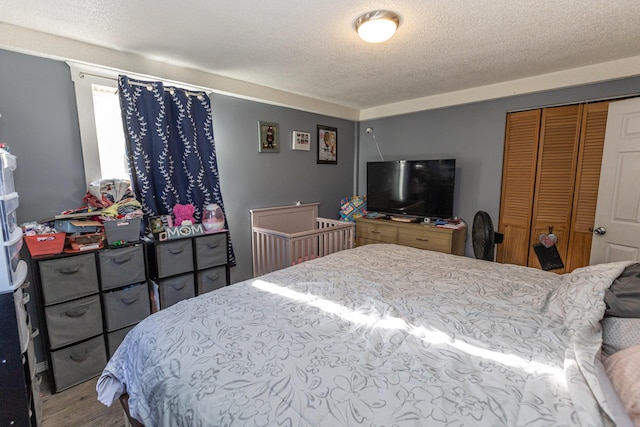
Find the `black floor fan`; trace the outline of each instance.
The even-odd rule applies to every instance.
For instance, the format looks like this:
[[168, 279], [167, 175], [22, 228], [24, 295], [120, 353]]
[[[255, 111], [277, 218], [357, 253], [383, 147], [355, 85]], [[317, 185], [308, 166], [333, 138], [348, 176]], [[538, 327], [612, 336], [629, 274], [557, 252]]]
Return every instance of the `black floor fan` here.
[[495, 232], [493, 227], [493, 223], [489, 214], [483, 211], [479, 211], [475, 214], [472, 226], [472, 242], [474, 254], [477, 259], [492, 261], [494, 260], [495, 249], [495, 245], [503, 242], [503, 234]]

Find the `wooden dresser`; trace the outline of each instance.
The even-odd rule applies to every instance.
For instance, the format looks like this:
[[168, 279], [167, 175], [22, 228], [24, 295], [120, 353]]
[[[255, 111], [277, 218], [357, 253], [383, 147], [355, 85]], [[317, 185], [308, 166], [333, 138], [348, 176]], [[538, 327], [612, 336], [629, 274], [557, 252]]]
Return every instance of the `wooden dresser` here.
[[467, 228], [457, 229], [441, 228], [431, 224], [417, 223], [407, 223], [389, 220], [379, 219], [356, 218], [356, 246], [374, 243], [391, 243], [418, 248], [464, 256]]

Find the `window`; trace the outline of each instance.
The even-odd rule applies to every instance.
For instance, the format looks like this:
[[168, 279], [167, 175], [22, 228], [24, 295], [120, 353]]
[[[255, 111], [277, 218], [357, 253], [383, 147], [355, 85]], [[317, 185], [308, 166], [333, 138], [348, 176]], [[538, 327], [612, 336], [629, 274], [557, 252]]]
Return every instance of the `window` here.
[[117, 178], [130, 180], [125, 144], [125, 139], [118, 95], [114, 88], [95, 84], [92, 84], [92, 90], [96, 131], [101, 177], [102, 179], [113, 178]]
[[[126, 155], [124, 132], [122, 123], [117, 90], [117, 79], [119, 73], [115, 70], [67, 61], [74, 84], [82, 147], [85, 178], [87, 188], [90, 183], [100, 179], [109, 178], [129, 179], [128, 167]], [[141, 76], [131, 73], [126, 73], [133, 78], [144, 80], [163, 80], [165, 84], [190, 90], [211, 92], [211, 89], [145, 76]]]

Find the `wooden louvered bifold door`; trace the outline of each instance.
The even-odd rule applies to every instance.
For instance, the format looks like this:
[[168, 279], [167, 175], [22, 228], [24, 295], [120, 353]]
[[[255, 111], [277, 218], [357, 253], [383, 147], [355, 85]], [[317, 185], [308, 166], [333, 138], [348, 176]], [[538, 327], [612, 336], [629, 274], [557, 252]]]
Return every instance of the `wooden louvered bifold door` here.
[[[539, 235], [552, 231], [558, 238], [556, 245], [561, 259], [566, 260], [569, 237], [571, 218], [582, 113], [582, 104], [562, 107], [546, 108], [542, 113], [540, 139], [538, 150], [538, 164], [534, 196], [530, 246], [539, 242]], [[528, 266], [541, 268], [535, 252], [530, 249]], [[562, 269], [553, 271], [563, 273]]]
[[589, 265], [595, 215], [598, 193], [605, 134], [608, 113], [609, 101], [584, 105], [581, 135], [581, 142], [578, 157], [577, 171], [572, 213], [572, 217], [567, 255], [565, 264], [567, 273], [583, 266]]
[[538, 150], [541, 110], [531, 110], [507, 114], [500, 212], [500, 220], [498, 228], [504, 235], [503, 243], [497, 245], [497, 262], [523, 265], [527, 265], [528, 258], [532, 209]]
[[540, 235], [548, 233], [551, 229], [558, 239], [556, 246], [566, 268], [552, 270], [557, 273], [564, 273], [589, 264], [593, 224], [595, 215], [609, 101], [595, 103], [546, 108], [507, 114], [500, 214], [498, 231], [504, 234], [504, 242], [497, 247], [497, 261], [502, 262], [541, 268], [533, 246], [540, 242]]

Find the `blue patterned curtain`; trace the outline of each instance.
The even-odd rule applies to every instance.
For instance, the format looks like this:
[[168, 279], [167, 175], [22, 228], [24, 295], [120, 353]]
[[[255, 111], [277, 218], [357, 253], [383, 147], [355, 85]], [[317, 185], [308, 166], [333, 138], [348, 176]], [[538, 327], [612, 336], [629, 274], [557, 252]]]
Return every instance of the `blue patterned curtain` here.
[[[145, 217], [170, 214], [175, 204], [192, 204], [195, 208], [195, 219], [200, 222], [204, 206], [215, 202], [225, 212], [220, 186], [212, 123], [210, 97], [204, 92], [189, 92], [183, 89], [165, 86], [160, 82], [150, 82], [134, 80], [124, 76], [119, 76], [119, 96], [125, 131], [126, 144], [133, 191], [142, 205]], [[236, 264], [233, 249], [229, 238], [228, 254], [232, 265]], [[229, 228], [225, 213], [225, 228]]]

